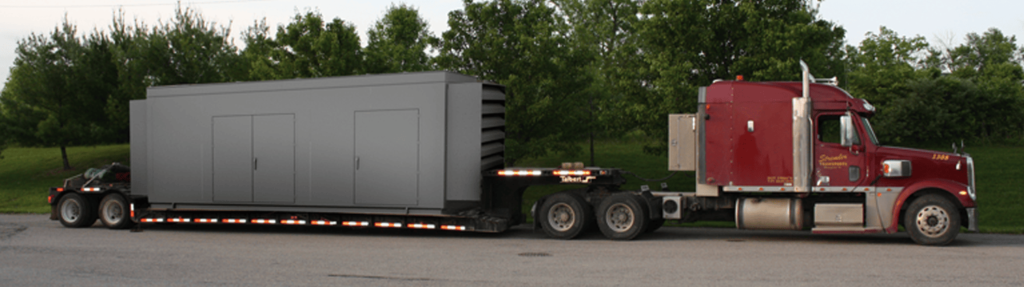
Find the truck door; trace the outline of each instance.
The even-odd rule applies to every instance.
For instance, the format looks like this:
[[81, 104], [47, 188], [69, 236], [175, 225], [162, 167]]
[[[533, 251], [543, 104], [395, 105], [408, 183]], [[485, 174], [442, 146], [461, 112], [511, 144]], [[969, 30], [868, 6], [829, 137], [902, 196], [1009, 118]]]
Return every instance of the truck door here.
[[837, 112], [819, 114], [815, 122], [816, 128], [814, 155], [815, 168], [813, 182], [815, 191], [853, 191], [854, 187], [866, 184], [865, 166], [866, 160], [862, 139], [853, 121], [855, 117], [848, 113]]

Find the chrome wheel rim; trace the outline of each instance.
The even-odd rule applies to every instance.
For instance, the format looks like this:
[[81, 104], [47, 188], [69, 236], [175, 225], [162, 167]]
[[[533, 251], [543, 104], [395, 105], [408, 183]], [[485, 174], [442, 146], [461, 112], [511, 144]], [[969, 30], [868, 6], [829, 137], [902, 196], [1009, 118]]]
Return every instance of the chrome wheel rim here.
[[123, 205], [115, 200], [110, 200], [105, 203], [102, 209], [103, 211], [103, 217], [105, 221], [112, 224], [116, 224], [124, 219], [124, 209]]
[[614, 203], [608, 210], [605, 215], [607, 226], [612, 230], [616, 232], [623, 232], [627, 231], [633, 227], [635, 220], [634, 210], [624, 203]]
[[573, 209], [567, 203], [557, 203], [550, 208], [547, 216], [548, 222], [552, 229], [560, 232], [564, 232], [570, 229], [575, 225], [576, 219], [576, 215]]
[[68, 222], [74, 222], [78, 220], [81, 214], [81, 207], [80, 203], [76, 200], [65, 200], [61, 207], [61, 215], [64, 220]]
[[921, 209], [916, 216], [916, 224], [919, 231], [926, 236], [931, 237], [940, 237], [946, 232], [947, 232], [950, 226], [949, 221], [949, 216], [946, 210], [936, 205], [930, 205]]

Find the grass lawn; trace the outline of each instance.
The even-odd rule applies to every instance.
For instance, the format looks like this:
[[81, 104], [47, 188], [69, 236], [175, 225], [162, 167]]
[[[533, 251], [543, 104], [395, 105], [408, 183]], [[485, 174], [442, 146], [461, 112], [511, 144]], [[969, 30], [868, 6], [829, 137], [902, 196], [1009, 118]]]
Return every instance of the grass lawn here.
[[[74, 169], [69, 171], [61, 170], [60, 153], [58, 148], [9, 148], [3, 152], [4, 159], [0, 159], [0, 213], [45, 213], [50, 211], [46, 199], [48, 187], [61, 186], [63, 179], [82, 172], [87, 168], [100, 166], [114, 162], [129, 163], [129, 148], [127, 144], [118, 145], [68, 148], [69, 158]], [[979, 219], [981, 232], [1012, 233], [1024, 233], [1024, 171], [1024, 147], [991, 146], [967, 148], [975, 159], [978, 193]], [[596, 144], [596, 162], [598, 166], [619, 168], [647, 178], [660, 178], [671, 174], [667, 169], [667, 157], [643, 154], [640, 142], [627, 140], [602, 140]], [[520, 160], [517, 165], [523, 167], [557, 167], [562, 162], [589, 161], [589, 155], [568, 156], [552, 154], [541, 158]], [[558, 191], [583, 187], [580, 185], [533, 186], [527, 190], [524, 199], [523, 211], [528, 214], [529, 209], [538, 198]], [[670, 191], [692, 191], [695, 185], [693, 172], [680, 172], [667, 181]], [[627, 175], [627, 183], [622, 189], [637, 190], [643, 184], [649, 184], [652, 190], [661, 189], [658, 182], [648, 183]], [[705, 226], [734, 227], [732, 222], [698, 222], [685, 224], [683, 226]]]
[[114, 162], [128, 163], [130, 157], [128, 144], [116, 145], [80, 147], [67, 147], [68, 158], [73, 170], [63, 171], [60, 148], [9, 148], [3, 151], [3, 159], [0, 159], [0, 213], [48, 213], [50, 209], [46, 201], [49, 188], [62, 185], [64, 179], [83, 172], [88, 168], [101, 166]]

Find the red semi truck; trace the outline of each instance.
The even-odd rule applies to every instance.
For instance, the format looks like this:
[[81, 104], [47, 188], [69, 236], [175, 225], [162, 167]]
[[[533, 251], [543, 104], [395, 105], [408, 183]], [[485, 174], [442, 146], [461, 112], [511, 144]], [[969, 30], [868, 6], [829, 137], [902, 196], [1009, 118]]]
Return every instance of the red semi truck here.
[[[542, 197], [531, 210], [535, 226], [553, 238], [572, 239], [595, 224], [607, 238], [627, 240], [657, 229], [666, 221], [730, 220], [740, 229], [809, 230], [814, 234], [861, 233], [896, 233], [902, 225], [917, 244], [942, 245], [952, 242], [963, 227], [977, 231], [976, 193], [973, 160], [968, 154], [909, 149], [880, 145], [868, 120], [876, 110], [866, 100], [855, 98], [832, 83], [818, 83], [803, 64], [803, 82], [768, 82], [718, 81], [699, 90], [697, 114], [669, 114], [669, 171], [695, 171], [697, 183], [693, 191], [620, 190], [625, 181], [623, 170], [566, 164], [559, 168], [509, 168], [482, 165], [477, 196], [469, 201], [448, 201], [434, 213], [412, 209], [327, 208], [320, 206], [289, 206], [248, 203], [222, 204], [154, 204], [150, 194], [132, 193], [131, 170], [115, 165], [66, 181], [63, 187], [50, 189], [51, 218], [71, 227], [91, 226], [98, 216], [107, 227], [124, 228], [138, 223], [275, 224], [454, 230], [459, 231], [498, 232], [526, 221], [521, 209], [523, 192], [532, 185], [573, 184], [586, 187]], [[498, 98], [484, 93], [484, 111]], [[485, 142], [483, 150], [494, 150], [503, 140]], [[495, 130], [484, 130], [483, 134], [495, 134]]]

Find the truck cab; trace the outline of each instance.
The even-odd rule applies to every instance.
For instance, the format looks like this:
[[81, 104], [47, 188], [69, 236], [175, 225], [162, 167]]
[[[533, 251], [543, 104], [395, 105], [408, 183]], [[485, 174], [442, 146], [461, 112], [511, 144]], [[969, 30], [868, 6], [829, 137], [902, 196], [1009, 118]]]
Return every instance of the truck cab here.
[[[932, 151], [886, 146], [879, 142], [870, 123], [876, 109], [865, 100], [853, 97], [834, 83], [820, 83], [805, 71], [805, 80], [801, 82], [767, 82], [719, 81], [700, 89], [698, 113], [691, 115], [671, 115], [670, 120], [670, 146], [683, 142], [695, 141], [693, 149], [670, 149], [670, 170], [695, 170], [697, 177], [697, 190], [693, 199], [725, 197], [734, 199], [735, 217], [738, 229], [803, 229], [808, 226], [813, 233], [895, 233], [902, 224], [916, 242], [924, 244], [946, 244], [953, 240], [962, 226], [977, 231], [973, 160], [968, 154]], [[692, 162], [683, 159], [693, 157]]]

